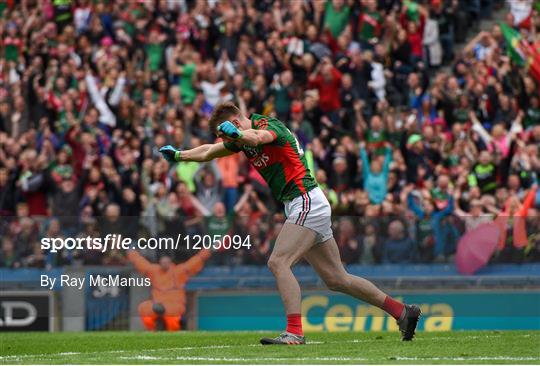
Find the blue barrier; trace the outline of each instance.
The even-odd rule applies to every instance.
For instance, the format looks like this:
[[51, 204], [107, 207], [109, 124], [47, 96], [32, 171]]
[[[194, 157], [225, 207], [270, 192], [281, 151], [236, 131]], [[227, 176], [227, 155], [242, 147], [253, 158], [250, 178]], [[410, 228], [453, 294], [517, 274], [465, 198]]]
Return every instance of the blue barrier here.
[[[402, 282], [419, 282], [436, 287], [447, 285], [489, 285], [493, 286], [502, 285], [527, 285], [540, 286], [540, 263], [518, 264], [497, 264], [488, 266], [479, 271], [475, 276], [464, 276], [459, 274], [453, 264], [417, 264], [395, 265], [351, 265], [347, 266], [349, 273], [377, 281], [381, 283], [388, 283], [391, 287], [398, 279]], [[240, 266], [238, 267], [207, 267], [187, 284], [187, 289], [191, 290], [206, 289], [257, 288], [266, 288], [274, 286], [274, 278], [266, 266]], [[304, 286], [322, 286], [321, 281], [313, 269], [307, 265], [297, 265], [293, 270], [299, 281]]]
[[[33, 268], [15, 269], [0, 269], [0, 288], [10, 287], [25, 288], [29, 288], [40, 287], [41, 276], [46, 275], [52, 278], [58, 279], [64, 272], [64, 268], [57, 268], [46, 270]], [[59, 281], [56, 281], [54, 289], [55, 290], [59, 289]]]

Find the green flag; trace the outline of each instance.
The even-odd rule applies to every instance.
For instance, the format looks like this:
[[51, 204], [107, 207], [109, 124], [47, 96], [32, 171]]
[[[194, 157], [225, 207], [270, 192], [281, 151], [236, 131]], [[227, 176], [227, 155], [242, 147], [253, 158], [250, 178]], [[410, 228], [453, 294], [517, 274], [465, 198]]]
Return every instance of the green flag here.
[[519, 45], [522, 40], [521, 34], [516, 30], [505, 23], [499, 22], [500, 27], [505, 40], [507, 44], [507, 51], [508, 55], [514, 63], [521, 66], [525, 65], [525, 58], [521, 49]]

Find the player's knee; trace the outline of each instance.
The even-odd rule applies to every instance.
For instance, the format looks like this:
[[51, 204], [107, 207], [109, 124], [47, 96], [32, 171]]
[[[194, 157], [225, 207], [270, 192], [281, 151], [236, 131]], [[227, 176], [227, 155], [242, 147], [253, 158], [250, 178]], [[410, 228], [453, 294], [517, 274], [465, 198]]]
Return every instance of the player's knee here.
[[327, 287], [332, 291], [342, 292], [343, 291], [347, 288], [347, 277], [342, 275], [330, 275], [324, 279], [324, 281]]
[[275, 256], [271, 256], [268, 261], [267, 266], [268, 264], [268, 267], [272, 273], [276, 273], [280, 271], [284, 268], [285, 264], [284, 260], [280, 258]]

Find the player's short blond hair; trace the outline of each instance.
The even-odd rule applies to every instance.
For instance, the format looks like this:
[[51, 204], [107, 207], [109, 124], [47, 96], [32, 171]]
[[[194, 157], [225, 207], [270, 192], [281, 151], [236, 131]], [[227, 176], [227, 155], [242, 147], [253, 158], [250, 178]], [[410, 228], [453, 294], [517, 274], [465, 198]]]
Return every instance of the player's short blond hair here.
[[212, 133], [217, 133], [217, 128], [220, 124], [234, 116], [237, 116], [241, 114], [240, 110], [234, 103], [230, 102], [225, 102], [220, 104], [215, 107], [209, 120], [209, 127]]

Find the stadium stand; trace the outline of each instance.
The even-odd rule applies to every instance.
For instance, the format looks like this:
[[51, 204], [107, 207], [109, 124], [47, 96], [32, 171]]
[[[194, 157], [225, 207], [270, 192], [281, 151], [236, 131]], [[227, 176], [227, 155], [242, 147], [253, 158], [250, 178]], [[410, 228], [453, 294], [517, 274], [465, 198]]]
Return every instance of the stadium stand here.
[[[8, 268], [53, 268], [71, 265], [126, 265], [123, 253], [46, 253], [38, 245], [40, 238], [109, 233], [117, 216], [134, 218], [120, 229], [130, 235], [164, 236], [172, 232], [191, 234], [208, 232], [211, 221], [230, 215], [229, 232], [252, 236], [259, 250], [232, 254], [216, 253], [212, 265], [263, 265], [270, 252], [281, 210], [270, 196], [267, 188], [241, 155], [214, 164], [181, 163], [174, 167], [160, 159], [156, 148], [167, 142], [186, 149], [214, 140], [207, 127], [208, 116], [217, 102], [233, 100], [248, 111], [278, 115], [299, 137], [309, 161], [336, 214], [335, 233], [346, 264], [452, 263], [459, 236], [489, 218], [510, 215], [519, 208], [526, 218], [527, 243], [517, 243], [514, 235], [507, 235], [491, 261], [495, 263], [539, 262], [540, 254], [539, 192], [524, 208], [523, 201], [538, 186], [540, 128], [538, 36], [538, 2], [523, 1], [523, 9], [497, 1], [398, 1], [232, 2], [30, 1], [0, 1], [0, 214], [0, 266]], [[502, 11], [505, 19], [488, 31], [475, 29], [476, 19], [493, 13]], [[238, 277], [251, 276], [250, 267], [238, 267]], [[384, 165], [385, 148], [392, 161]], [[176, 253], [176, 259], [183, 259], [191, 253]], [[147, 253], [154, 258], [164, 253]]]

